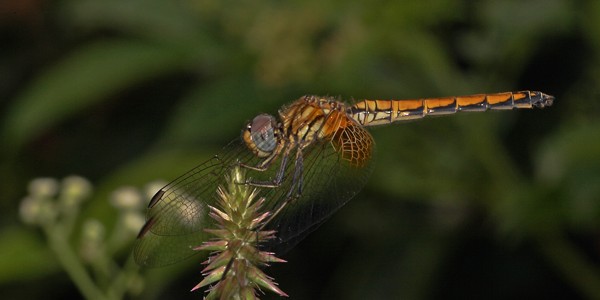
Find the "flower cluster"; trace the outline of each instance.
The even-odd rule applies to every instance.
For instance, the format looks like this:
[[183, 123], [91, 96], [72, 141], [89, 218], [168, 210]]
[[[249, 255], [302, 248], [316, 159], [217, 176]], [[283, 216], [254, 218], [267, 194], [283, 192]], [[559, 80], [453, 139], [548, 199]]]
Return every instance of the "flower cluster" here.
[[263, 288], [283, 296], [288, 296], [275, 284], [274, 280], [259, 269], [273, 262], [286, 262], [276, 257], [272, 253], [258, 250], [258, 245], [275, 237], [275, 232], [261, 229], [272, 214], [268, 212], [261, 212], [265, 199], [261, 198], [257, 200], [257, 190], [246, 184], [239, 184], [246, 182], [243, 170], [236, 166], [227, 178], [227, 187], [218, 187], [218, 196], [217, 207], [210, 207], [210, 215], [216, 222], [217, 228], [205, 230], [215, 236], [213, 240], [205, 242], [194, 250], [203, 250], [214, 251], [205, 263], [207, 265], [203, 271], [204, 279], [194, 287], [192, 291], [211, 284], [206, 299], [257, 299], [256, 289]]
[[[139, 269], [131, 258], [121, 266], [115, 258], [132, 243], [144, 222], [143, 211], [147, 196], [134, 187], [122, 187], [111, 194], [110, 203], [119, 211], [112, 232], [107, 233], [106, 227], [100, 220], [93, 218], [81, 219], [84, 214], [81, 211], [86, 200], [90, 198], [92, 193], [92, 185], [87, 179], [77, 176], [69, 176], [60, 181], [53, 178], [39, 178], [31, 181], [28, 188], [28, 195], [21, 201], [19, 213], [23, 222], [41, 228], [47, 240], [47, 245], [85, 298], [92, 299], [120, 299], [127, 293], [134, 295], [139, 294], [143, 287], [143, 281], [139, 273]], [[148, 193], [156, 191], [162, 183], [149, 184], [146, 189]], [[73, 244], [79, 245], [75, 250]]]

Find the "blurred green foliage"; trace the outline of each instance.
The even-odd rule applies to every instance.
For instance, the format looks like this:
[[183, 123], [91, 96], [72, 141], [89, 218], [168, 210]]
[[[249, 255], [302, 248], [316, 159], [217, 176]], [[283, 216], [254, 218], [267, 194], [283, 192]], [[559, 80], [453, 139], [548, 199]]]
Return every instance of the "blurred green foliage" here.
[[[112, 191], [123, 185], [142, 186], [153, 179], [172, 179], [218, 152], [256, 113], [271, 112], [304, 94], [341, 95], [343, 99], [400, 99], [530, 89], [556, 95], [555, 106], [542, 110], [457, 115], [372, 129], [378, 150], [375, 172], [364, 191], [284, 258], [291, 262], [275, 268], [273, 274], [280, 285], [293, 299], [488, 298], [600, 298], [600, 57], [600, 2], [592, 0], [462, 1], [342, 1], [90, 0], [34, 1], [6, 1], [0, 4], [0, 129], [0, 208], [2, 212], [0, 235], [0, 289], [6, 298], [62, 298], [79, 295], [37, 231], [20, 223], [16, 212], [29, 181], [36, 177], [78, 174], [89, 178], [96, 188], [92, 200], [85, 204], [82, 213], [111, 227], [116, 217], [107, 200]], [[139, 298], [201, 297], [187, 292], [200, 275], [200, 257], [171, 268], [146, 271], [146, 288]], [[131, 250], [126, 245], [119, 252], [124, 261]]]

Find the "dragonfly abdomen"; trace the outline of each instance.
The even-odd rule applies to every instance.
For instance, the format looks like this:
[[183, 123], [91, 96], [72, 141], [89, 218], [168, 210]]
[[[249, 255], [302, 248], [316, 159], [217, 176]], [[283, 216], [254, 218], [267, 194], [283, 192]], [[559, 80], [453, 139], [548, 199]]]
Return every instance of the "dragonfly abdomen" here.
[[490, 94], [479, 94], [475, 95], [434, 98], [403, 100], [364, 100], [357, 103], [350, 107], [348, 112], [350, 116], [364, 126], [372, 126], [392, 123], [392, 122], [416, 119], [422, 118], [429, 115], [441, 115], [452, 114], [461, 111], [471, 111], [502, 110], [539, 107], [551, 106], [554, 98], [555, 97], [536, 91], [521, 91], [519, 92], [509, 92]]

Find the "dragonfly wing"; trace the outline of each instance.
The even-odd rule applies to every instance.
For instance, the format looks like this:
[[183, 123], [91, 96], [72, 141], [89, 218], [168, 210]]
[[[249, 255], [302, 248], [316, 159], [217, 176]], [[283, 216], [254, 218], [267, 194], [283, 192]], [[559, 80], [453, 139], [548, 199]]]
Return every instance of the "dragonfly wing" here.
[[[303, 154], [303, 160], [302, 191], [300, 197], [291, 201], [267, 227], [276, 230], [276, 239], [266, 248], [279, 254], [290, 249], [325, 221], [337, 210], [358, 193], [364, 186], [372, 170], [372, 157], [374, 150], [374, 144], [371, 135], [359, 125], [353, 122], [337, 133], [332, 141], [321, 141], [307, 148]], [[294, 165], [289, 165], [286, 178], [290, 181]], [[282, 189], [279, 193], [283, 192], [288, 189]], [[286, 186], [292, 186], [289, 182]], [[285, 198], [284, 194], [279, 198]]]
[[193, 247], [200, 245], [206, 238], [205, 233], [201, 231], [195, 233], [177, 236], [169, 235], [158, 235], [150, 231], [136, 241], [134, 248], [134, 257], [136, 262], [140, 265], [146, 267], [158, 267], [173, 264], [190, 257], [198, 253], [198, 251], [194, 251]]
[[244, 159], [249, 160], [253, 155], [237, 138], [225, 148], [222, 153], [201, 164], [178, 178], [161, 189], [153, 198], [150, 203], [146, 218], [146, 223], [142, 229], [134, 246], [134, 257], [137, 263], [143, 266], [157, 267], [172, 264], [196, 254], [193, 248], [200, 245], [207, 239], [207, 235], [204, 231], [205, 228], [216, 228], [214, 222], [209, 216], [208, 205], [215, 205], [217, 185], [224, 183], [224, 177], [231, 166]]
[[[287, 163], [284, 167], [283, 181], [276, 187], [263, 187], [258, 189], [258, 195], [265, 198], [264, 211], [275, 212], [283, 203], [287, 203], [279, 214], [267, 225], [268, 229], [276, 230], [276, 238], [265, 247], [278, 253], [288, 250], [305, 237], [354, 196], [364, 185], [370, 173], [373, 144], [371, 135], [359, 125], [353, 122], [338, 131], [332, 140], [317, 141], [302, 151], [302, 162], [295, 162], [297, 148], [290, 153]], [[236, 140], [224, 149], [222, 154], [198, 166], [161, 189], [152, 200], [149, 206], [146, 225], [142, 229], [134, 247], [134, 256], [138, 265], [154, 267], [172, 264], [198, 253], [192, 249], [209, 238], [203, 229], [218, 227], [208, 215], [208, 205], [215, 204], [217, 186], [225, 183], [224, 179], [231, 167], [241, 162], [250, 166], [258, 166], [262, 159], [255, 156], [240, 140]], [[282, 157], [278, 157], [266, 171], [247, 169], [246, 176], [251, 182], [274, 182], [282, 162]], [[298, 189], [300, 193], [298, 198], [288, 202], [289, 195], [295, 195]], [[293, 175], [300, 166], [302, 171], [300, 178]]]

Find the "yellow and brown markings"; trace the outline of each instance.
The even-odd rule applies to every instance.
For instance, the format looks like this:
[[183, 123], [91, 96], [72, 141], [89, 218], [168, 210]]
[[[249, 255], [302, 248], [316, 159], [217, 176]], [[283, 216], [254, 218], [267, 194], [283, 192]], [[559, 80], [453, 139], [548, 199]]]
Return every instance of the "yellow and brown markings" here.
[[371, 157], [373, 144], [373, 140], [370, 134], [359, 124], [348, 116], [346, 112], [347, 108], [343, 102], [336, 101], [332, 98], [328, 98], [313, 96], [305, 96], [296, 101], [279, 112], [282, 122], [282, 129], [292, 145], [303, 147], [308, 145], [316, 140], [326, 140], [331, 141], [333, 148], [340, 153], [340, 157], [356, 167], [362, 167], [366, 165]]
[[340, 115], [345, 117], [345, 105], [341, 103], [328, 98], [322, 98], [315, 96], [306, 96], [299, 99], [279, 112], [282, 122], [283, 131], [287, 137], [294, 140], [294, 142], [301, 141], [305, 143], [309, 143], [315, 139], [320, 138], [330, 139], [333, 135], [334, 128], [339, 122]]

